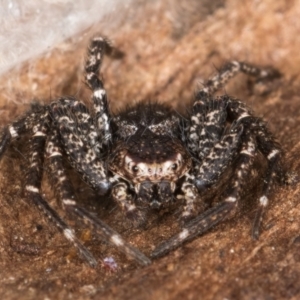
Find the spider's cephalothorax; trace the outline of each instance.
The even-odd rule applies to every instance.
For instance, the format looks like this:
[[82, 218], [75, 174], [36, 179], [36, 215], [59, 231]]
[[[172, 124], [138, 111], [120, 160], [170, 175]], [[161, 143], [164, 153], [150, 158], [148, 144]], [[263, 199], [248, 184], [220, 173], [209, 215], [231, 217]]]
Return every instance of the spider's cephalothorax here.
[[[31, 134], [30, 147], [27, 154], [29, 164], [25, 179], [25, 197], [43, 211], [75, 246], [91, 266], [95, 266], [97, 261], [58, 214], [50, 206], [41, 193], [41, 185], [44, 162], [48, 164], [49, 173], [63, 207], [66, 211], [75, 214], [93, 227], [94, 231], [142, 265], [150, 264], [150, 259], [129, 244], [116, 232], [94, 215], [77, 204], [74, 190], [66, 172], [63, 161], [65, 157], [71, 165], [92, 188], [100, 195], [108, 194], [120, 206], [126, 216], [138, 225], [146, 221], [145, 207], [156, 209], [164, 207], [180, 198], [184, 201], [182, 212], [183, 230], [160, 245], [150, 254], [153, 258], [161, 256], [233, 215], [237, 209], [242, 195], [253, 168], [256, 155], [260, 152], [267, 161], [261, 195], [258, 200], [259, 207], [256, 213], [252, 234], [254, 238], [258, 238], [263, 212], [268, 203], [269, 194], [276, 180], [282, 178], [281, 163], [281, 148], [262, 120], [254, 116], [245, 104], [227, 95], [214, 97], [213, 93], [239, 71], [262, 79], [271, 78], [279, 74], [274, 69], [260, 69], [244, 63], [234, 62], [229, 63], [198, 92], [193, 102], [188, 116], [183, 117], [166, 105], [151, 102], [132, 105], [116, 115], [112, 115], [108, 106], [105, 89], [98, 74], [104, 52], [110, 53], [114, 50], [104, 38], [96, 37], [91, 42], [85, 67], [86, 75], [86, 82], [92, 91], [93, 113], [83, 103], [72, 97], [63, 97], [48, 105], [35, 107], [24, 116], [4, 129], [0, 143], [0, 158], [13, 140], [20, 139], [27, 133]], [[225, 172], [227, 181], [222, 201], [213, 207], [197, 215], [197, 205], [206, 191], [223, 180]]]
[[[179, 131], [180, 121], [179, 117], [170, 111], [170, 109], [164, 105], [147, 103], [148, 104], [140, 104], [127, 110], [112, 120], [116, 125], [117, 129], [115, 135], [115, 139], [109, 159], [109, 169], [115, 174], [126, 180], [135, 191], [137, 197], [135, 202], [140, 206], [143, 203], [153, 208], [159, 208], [164, 204], [169, 202], [173, 197], [176, 186], [176, 182], [191, 168], [192, 162], [191, 156], [180, 139]], [[132, 210], [137, 210], [132, 202], [128, 212], [132, 215]]]

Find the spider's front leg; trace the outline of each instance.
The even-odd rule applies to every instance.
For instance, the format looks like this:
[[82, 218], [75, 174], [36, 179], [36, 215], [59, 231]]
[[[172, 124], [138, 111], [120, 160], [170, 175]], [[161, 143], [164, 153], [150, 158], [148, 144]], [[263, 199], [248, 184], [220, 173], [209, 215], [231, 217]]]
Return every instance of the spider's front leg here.
[[219, 204], [201, 214], [186, 224], [181, 232], [157, 247], [153, 252], [152, 257], [158, 257], [181, 245], [184, 242], [192, 239], [198, 235], [202, 234], [222, 221], [232, 216], [236, 211], [254, 164], [256, 154], [260, 151], [264, 155], [267, 160], [268, 166], [265, 175], [262, 193], [259, 199], [259, 208], [257, 211], [253, 227], [252, 234], [254, 238], [258, 237], [261, 222], [263, 213], [268, 203], [268, 196], [276, 180], [282, 180], [284, 176], [281, 165], [281, 148], [262, 120], [253, 116], [249, 109], [241, 102], [224, 95], [219, 99], [226, 102], [226, 105], [229, 121], [233, 119], [233, 125], [230, 131], [222, 137], [220, 141], [213, 146], [201, 163], [195, 174], [194, 183], [198, 190], [205, 190], [211, 185], [218, 181], [223, 172], [226, 168], [234, 160], [235, 169], [224, 195], [225, 199]]
[[56, 226], [61, 231], [62, 231], [66, 238], [74, 244], [83, 256], [90, 264], [91, 266], [95, 266], [96, 262], [93, 256], [81, 243], [76, 237], [68, 226], [59, 216], [53, 208], [48, 203], [41, 194], [41, 185], [43, 173], [44, 159], [44, 153], [47, 135], [49, 132], [49, 126], [51, 123], [48, 110], [46, 109], [38, 114], [34, 113], [35, 119], [35, 123], [32, 123], [32, 136], [30, 140], [30, 145], [28, 155], [29, 167], [25, 177], [25, 189], [24, 193], [27, 200], [34, 203]]
[[[66, 211], [76, 215], [86, 222], [91, 225], [99, 236], [110, 242], [111, 244], [115, 246], [122, 252], [131, 258], [132, 258], [141, 265], [147, 265], [152, 262], [142, 253], [140, 251], [129, 244], [115, 231], [93, 214], [84, 209], [83, 207], [79, 206], [76, 200], [74, 189], [71, 182], [68, 178], [63, 163], [63, 153], [59, 138], [58, 132], [54, 129], [47, 142], [46, 153], [49, 163], [49, 169], [52, 182], [58, 192], [58, 195], [63, 207]], [[73, 232], [67, 227], [63, 226], [63, 231], [66, 237], [70, 240], [89, 263], [91, 266], [95, 266], [97, 263], [94, 257], [89, 252], [76, 238]]]
[[82, 177], [94, 190], [100, 194], [105, 194], [110, 189], [111, 185], [107, 177], [107, 170], [99, 155], [98, 138], [98, 133], [95, 128], [92, 118], [84, 104], [71, 98], [64, 98], [51, 104], [50, 111], [51, 116], [57, 125], [62, 144], [71, 165], [80, 173]]
[[[198, 198], [195, 191], [195, 186], [201, 193], [218, 181], [228, 166], [235, 160], [236, 168], [225, 194], [225, 198], [223, 202], [201, 214], [187, 223], [182, 231], [157, 247], [152, 254], [153, 258], [161, 256], [176, 248], [186, 241], [191, 239], [203, 233], [235, 213], [252, 166], [258, 148], [264, 154], [268, 161], [268, 168], [262, 196], [260, 198], [260, 207], [257, 212], [253, 228], [253, 237], [257, 237], [264, 209], [267, 204], [267, 197], [275, 178], [279, 176], [280, 162], [280, 148], [264, 124], [252, 116], [248, 108], [240, 102], [226, 96], [215, 98], [211, 96], [230, 79], [239, 72], [242, 72], [260, 79], [270, 79], [280, 76], [279, 72], [271, 68], [262, 69], [243, 63], [233, 61], [224, 66], [218, 74], [207, 81], [204, 87], [197, 94], [195, 99], [189, 128], [187, 145], [193, 154], [197, 162], [194, 167], [194, 172], [182, 186], [182, 189], [186, 203], [183, 213], [183, 219], [189, 219], [194, 213], [194, 203]], [[226, 122], [232, 122], [230, 130], [226, 132]]]
[[217, 98], [214, 99], [210, 96], [204, 93], [198, 93], [194, 103], [188, 135], [188, 145], [195, 157], [193, 173], [188, 176], [186, 182], [183, 182], [182, 189], [186, 203], [182, 216], [183, 221], [188, 220], [195, 215], [194, 202], [198, 200], [199, 196], [195, 190], [196, 186], [198, 191], [202, 192], [217, 182], [227, 167], [234, 158], [240, 143], [240, 140], [243, 129], [243, 125], [234, 122], [228, 132], [224, 133], [227, 117], [227, 101]]
[[[196, 172], [193, 180], [196, 186], [199, 191], [204, 191], [218, 181], [219, 178], [233, 159], [237, 149], [243, 125], [245, 119], [252, 117], [254, 128], [250, 132], [260, 137], [259, 145], [265, 144], [259, 148], [269, 161], [268, 156], [272, 156], [271, 168], [276, 169], [281, 151], [279, 145], [274, 140], [273, 136], [267, 129], [263, 122], [254, 119], [248, 107], [242, 103], [227, 96], [214, 98], [212, 94], [229, 81], [234, 76], [240, 72], [256, 77], [261, 80], [267, 79], [268, 80], [279, 77], [280, 73], [276, 70], [272, 68], [259, 68], [243, 62], [232, 61], [223, 66], [218, 74], [214, 76], [206, 82], [205, 86], [197, 93], [193, 105], [190, 125], [188, 129], [188, 147], [200, 162], [196, 163], [195, 168]], [[184, 210], [183, 217], [189, 219], [193, 214], [193, 203], [196, 196], [187, 197], [187, 204]], [[237, 129], [232, 126], [229, 134], [224, 134], [225, 126], [228, 121], [235, 123], [241, 128]], [[256, 223], [259, 225], [263, 208], [261, 208], [256, 217]], [[276, 171], [269, 170], [267, 177], [274, 178]], [[267, 195], [270, 184], [266, 184], [265, 190]], [[249, 120], [245, 123], [248, 127]], [[263, 203], [264, 198], [259, 202]], [[269, 183], [272, 179], [267, 180]], [[258, 126], [258, 123], [263, 125]]]
[[229, 218], [234, 214], [235, 214], [244, 188], [250, 171], [253, 164], [256, 151], [256, 146], [253, 136], [245, 134], [236, 164], [236, 169], [224, 194], [225, 198], [223, 201], [214, 207], [206, 211], [190, 221], [186, 224], [181, 232], [172, 237], [168, 240], [158, 245], [151, 255], [152, 258], [156, 258], [164, 255], [183, 244], [183, 243], [192, 239], [204, 233], [221, 222]]
[[85, 78], [87, 84], [93, 92], [92, 97], [94, 111], [95, 115], [91, 116], [88, 110], [84, 104], [72, 98], [63, 98], [51, 104], [51, 114], [58, 126], [60, 136], [62, 140], [63, 147], [67, 154], [69, 160], [72, 165], [82, 176], [84, 180], [100, 194], [104, 194], [111, 188], [111, 184], [107, 177], [107, 170], [105, 165], [100, 159], [106, 150], [108, 145], [111, 141], [110, 113], [108, 107], [106, 92], [103, 83], [98, 74], [105, 52], [111, 53], [114, 50], [108, 42], [102, 37], [96, 37], [91, 40], [85, 67]]
[[188, 176], [186, 181], [182, 185], [182, 190], [186, 204], [183, 210], [182, 219], [185, 222], [195, 216], [196, 211], [194, 203], [199, 200], [199, 196], [198, 192], [204, 192], [211, 186], [217, 182], [236, 155], [236, 152], [240, 143], [241, 135], [244, 127], [239, 124], [233, 124], [227, 134], [226, 134], [217, 142], [213, 146], [199, 164], [195, 166], [195, 173]]

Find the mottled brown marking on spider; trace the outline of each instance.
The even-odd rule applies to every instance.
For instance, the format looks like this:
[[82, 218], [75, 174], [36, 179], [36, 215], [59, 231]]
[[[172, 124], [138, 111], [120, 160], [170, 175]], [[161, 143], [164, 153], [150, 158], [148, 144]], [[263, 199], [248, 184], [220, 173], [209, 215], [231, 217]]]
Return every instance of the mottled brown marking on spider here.
[[[25, 133], [31, 133], [30, 148], [26, 154], [28, 159], [28, 166], [25, 178], [25, 198], [35, 204], [62, 232], [91, 266], [95, 266], [97, 261], [87, 248], [77, 239], [73, 231], [48, 203], [41, 192], [41, 185], [44, 163], [48, 163], [49, 173], [63, 207], [68, 212], [74, 214], [91, 225], [96, 233], [142, 265], [147, 265], [152, 261], [138, 250], [125, 241], [122, 237], [99, 218], [78, 205], [72, 184], [66, 173], [63, 160], [67, 159], [70, 164], [97, 193], [108, 196], [120, 206], [126, 216], [137, 226], [148, 220], [145, 207], [157, 210], [175, 202], [184, 203], [181, 216], [183, 228], [180, 232], [157, 247], [150, 257], [155, 258], [165, 254], [193, 238], [202, 234], [217, 224], [233, 215], [237, 210], [247, 183], [251, 178], [255, 158], [260, 152], [267, 162], [261, 194], [257, 200], [258, 206], [252, 232], [253, 238], [258, 238], [263, 213], [268, 204], [270, 192], [274, 186], [275, 182], [283, 177], [281, 165], [281, 148], [262, 119], [256, 117], [244, 103], [227, 95], [213, 97], [214, 92], [222, 86], [232, 77], [240, 71], [261, 79], [272, 79], [280, 74], [272, 68], [261, 69], [245, 63], [234, 61], [227, 64], [198, 91], [188, 113], [183, 116], [168, 106], [157, 102], [148, 102], [132, 105], [114, 116], [109, 109], [106, 92], [102, 81], [98, 75], [104, 53], [113, 53], [113, 47], [102, 37], [94, 37], [90, 43], [85, 68], [85, 79], [92, 92], [92, 112], [78, 99], [71, 97], [62, 97], [48, 105], [36, 106], [21, 118], [4, 128], [0, 142], [0, 157], [4, 154], [9, 145], [17, 139], [22, 139]], [[223, 180], [224, 174], [232, 171], [218, 204], [199, 214], [196, 208], [198, 203], [202, 201], [202, 195]]]

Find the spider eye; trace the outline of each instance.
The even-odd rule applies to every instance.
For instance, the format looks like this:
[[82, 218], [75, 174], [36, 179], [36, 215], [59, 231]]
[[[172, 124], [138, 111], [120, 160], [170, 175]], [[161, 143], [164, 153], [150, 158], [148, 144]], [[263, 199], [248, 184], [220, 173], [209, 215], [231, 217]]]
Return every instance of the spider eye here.
[[139, 168], [135, 165], [136, 166], [132, 166], [132, 168], [131, 168], [134, 173], [138, 172]]
[[171, 167], [171, 169], [175, 171], [176, 169], [177, 171], [178, 166], [175, 162]]

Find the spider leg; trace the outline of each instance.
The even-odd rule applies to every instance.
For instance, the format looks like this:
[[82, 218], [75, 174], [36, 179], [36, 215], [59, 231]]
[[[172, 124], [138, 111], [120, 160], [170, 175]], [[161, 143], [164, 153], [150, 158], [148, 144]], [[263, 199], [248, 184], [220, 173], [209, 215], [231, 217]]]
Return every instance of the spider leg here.
[[111, 134], [110, 121], [111, 117], [109, 112], [107, 99], [107, 95], [103, 82], [98, 75], [105, 52], [109, 54], [113, 49], [107, 40], [101, 37], [94, 37], [91, 41], [90, 45], [88, 49], [88, 53], [85, 68], [86, 73], [85, 78], [87, 84], [93, 92], [92, 99], [94, 107], [95, 117], [94, 123], [95, 123], [98, 129], [100, 137], [103, 141], [103, 144], [108, 144], [111, 140]]
[[[65, 210], [69, 212], [77, 215], [93, 227], [98, 234], [128, 256], [132, 258], [142, 265], [147, 265], [152, 262], [142, 253], [137, 249], [126, 243], [120, 235], [99, 219], [81, 207], [76, 203], [74, 190], [72, 185], [66, 174], [63, 164], [61, 146], [59, 140], [59, 136], [56, 130], [54, 130], [51, 135], [47, 144], [46, 152], [49, 162], [49, 169], [52, 180], [56, 190], [59, 192], [59, 197]], [[77, 244], [75, 244], [76, 248]]]
[[231, 61], [222, 67], [219, 72], [205, 83], [203, 88], [198, 93], [212, 94], [226, 84], [229, 80], [240, 72], [244, 73], [248, 75], [256, 77], [261, 80], [270, 79], [276, 78], [280, 76], [280, 73], [276, 70], [270, 67], [264, 68], [259, 68], [250, 64], [242, 62], [235, 61]]
[[224, 128], [226, 127], [228, 98], [213, 98], [209, 95], [202, 92], [197, 94], [193, 106], [193, 110], [191, 118], [191, 125], [189, 128], [189, 133], [188, 146], [191, 150], [198, 157], [200, 161], [195, 163], [195, 172], [186, 178], [181, 190], [183, 191], [186, 204], [181, 217], [184, 222], [192, 217], [196, 213], [194, 203], [198, 198], [197, 191], [195, 191], [195, 185], [200, 192], [217, 182], [230, 162], [234, 159], [237, 149], [240, 144], [240, 137], [243, 130], [243, 126], [234, 121], [228, 133], [224, 133]]
[[33, 111], [31, 111], [18, 120], [14, 122], [8, 126], [3, 130], [2, 135], [0, 139], [0, 160], [4, 153], [11, 142], [18, 138], [21, 134], [25, 133], [28, 129], [32, 127], [35, 122], [34, 122], [37, 112]]
[[182, 185], [181, 191], [183, 191], [186, 204], [183, 210], [182, 217], [183, 221], [190, 219], [195, 213], [194, 203], [199, 200], [198, 197], [198, 191], [204, 191], [215, 183], [217, 182], [228, 166], [233, 160], [237, 154], [238, 148], [240, 144], [241, 137], [243, 130], [243, 125], [234, 123], [231, 127], [228, 133], [223, 136], [221, 140], [214, 145], [200, 163], [199, 166], [195, 167], [196, 171], [194, 175], [187, 176], [186, 181]]
[[102, 154], [102, 143], [97, 130], [98, 130], [94, 124], [94, 121], [87, 107], [81, 102], [71, 97], [66, 98], [61, 98], [57, 101], [62, 113], [64, 112], [71, 116], [73, 119], [77, 121], [77, 125], [75, 129], [77, 135], [81, 135], [83, 139], [85, 139], [84, 143], [94, 149], [94, 150], [100, 157]]
[[42, 196], [40, 192], [41, 184], [43, 173], [44, 151], [46, 140], [46, 136], [48, 132], [48, 126], [47, 122], [50, 121], [48, 111], [44, 111], [44, 113], [41, 113], [39, 120], [41, 124], [37, 123], [32, 129], [33, 135], [30, 141], [30, 147], [28, 156], [30, 165], [26, 174], [25, 179], [25, 190], [24, 194], [28, 201], [32, 201], [40, 210], [44, 212], [47, 217], [55, 224], [58, 229], [62, 231], [66, 238], [75, 245], [80, 252], [90, 264], [92, 266], [96, 266], [96, 261], [92, 255], [80, 242], [75, 236], [72, 231], [68, 226], [49, 205]]
[[271, 151], [270, 151], [268, 155], [266, 156], [268, 161], [268, 166], [266, 174], [264, 179], [264, 183], [261, 196], [259, 199], [259, 207], [256, 212], [255, 218], [253, 223], [252, 232], [252, 237], [257, 240], [259, 237], [259, 232], [261, 225], [263, 214], [267, 205], [269, 201], [268, 196], [274, 184], [275, 178], [278, 177], [278, 172], [277, 170], [280, 165], [280, 150], [275, 148]]
[[[15, 128], [12, 124], [9, 129], [9, 127], [4, 128], [2, 135], [0, 139], [0, 159], [1, 159], [3, 155], [11, 141], [13, 137], [13, 136], [10, 130], [12, 130], [14, 134], [15, 130]], [[18, 137], [18, 135], [20, 134], [16, 133]]]
[[252, 237], [257, 240], [259, 236], [259, 231], [264, 211], [269, 202], [268, 197], [276, 180], [280, 180], [285, 177], [282, 168], [281, 158], [282, 154], [282, 150], [279, 143], [275, 139], [273, 135], [269, 130], [264, 122], [259, 118], [253, 117], [246, 105], [239, 101], [231, 99], [227, 96], [223, 96], [226, 100], [228, 104], [228, 113], [230, 117], [238, 120], [243, 126], [247, 127], [256, 138], [258, 148], [267, 160], [268, 164], [263, 183], [262, 194], [259, 199], [259, 206], [254, 221], [252, 231]]
[[214, 207], [204, 212], [204, 213], [193, 219], [184, 226], [183, 230], [168, 240], [158, 245], [151, 255], [152, 258], [160, 257], [166, 254], [170, 251], [178, 247], [185, 242], [192, 239], [197, 236], [202, 234], [221, 222], [232, 216], [236, 211], [241, 195], [243, 188], [245, 185], [251, 168], [253, 164], [256, 151], [256, 144], [252, 135], [245, 135], [237, 161], [237, 166], [234, 174], [231, 180], [231, 183], [225, 193], [225, 200]]
[[263, 154], [267, 160], [268, 165], [267, 168], [263, 183], [262, 193], [259, 199], [259, 206], [257, 211], [255, 217], [252, 229], [252, 235], [253, 239], [258, 239], [259, 235], [259, 231], [264, 211], [269, 202], [268, 197], [277, 179], [278, 180], [282, 180], [284, 177], [284, 173], [282, 169], [282, 165], [281, 161], [282, 151], [279, 143], [275, 140], [273, 136], [266, 126], [263, 121], [258, 121], [258, 129], [256, 134], [258, 146], [259, 149]]
[[234, 122], [231, 127], [228, 133], [224, 135], [220, 141], [214, 145], [200, 164], [199, 168], [196, 172], [194, 182], [199, 191], [203, 191], [212, 185], [217, 182], [228, 166], [233, 160], [237, 154], [237, 150], [240, 145], [241, 136], [243, 132], [243, 125], [239, 123]]
[[214, 144], [219, 140], [223, 133], [227, 115], [226, 110], [226, 102], [218, 99], [214, 99], [210, 96], [204, 93], [197, 93], [193, 106], [191, 118], [191, 124], [189, 128], [188, 137], [188, 146], [190, 150], [194, 153], [201, 159], [206, 156]]
[[272, 68], [264, 68], [262, 69], [246, 63], [236, 61], [232, 61], [223, 66], [219, 72], [205, 83], [203, 88], [198, 91], [195, 97], [189, 129], [188, 136], [189, 137], [188, 146], [192, 152], [197, 154], [200, 159], [204, 157], [214, 144], [220, 137], [226, 121], [227, 113], [227, 101], [226, 97], [221, 97], [213, 98], [212, 95], [232, 78], [240, 72], [262, 79], [272, 79], [280, 76], [280, 73], [276, 70]]
[[111, 184], [107, 178], [107, 172], [106, 168], [102, 162], [101, 157], [98, 152], [97, 147], [95, 148], [95, 142], [98, 136], [92, 123], [86, 111], [87, 109], [84, 104], [71, 99], [73, 103], [63, 102], [69, 99], [61, 100], [51, 104], [51, 116], [56, 122], [64, 149], [72, 166], [81, 174], [83, 179], [100, 194], [105, 194], [110, 188]]

